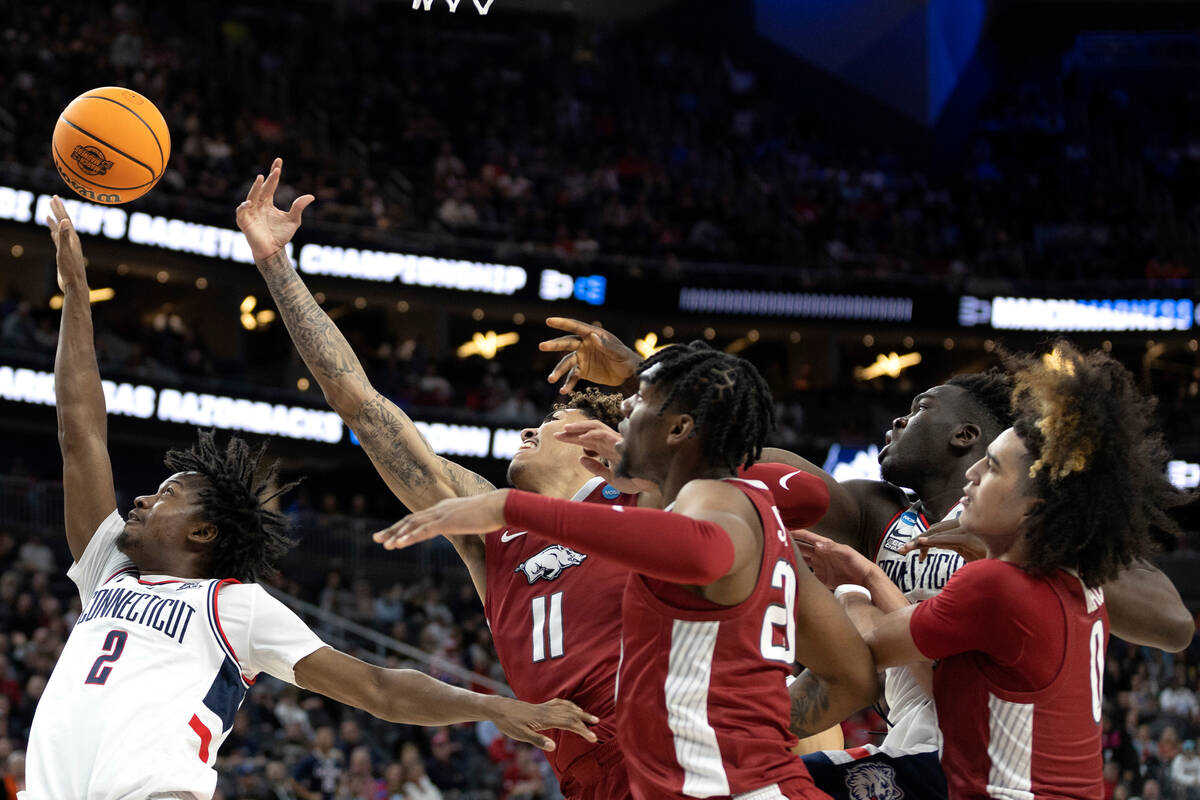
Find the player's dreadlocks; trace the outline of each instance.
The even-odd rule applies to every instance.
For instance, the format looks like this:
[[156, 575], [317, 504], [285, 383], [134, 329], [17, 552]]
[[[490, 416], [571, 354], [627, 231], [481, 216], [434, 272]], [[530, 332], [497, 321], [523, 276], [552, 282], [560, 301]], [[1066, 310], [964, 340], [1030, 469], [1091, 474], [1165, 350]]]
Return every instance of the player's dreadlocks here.
[[1006, 360], [1014, 375], [1013, 406], [1016, 416], [1013, 428], [1033, 457], [1028, 475], [1039, 502], [1030, 514], [1025, 535], [1029, 548], [1029, 570], [1043, 574], [1058, 568], [1075, 569], [1085, 584], [1093, 588], [1113, 579], [1121, 568], [1152, 551], [1154, 535], [1177, 535], [1180, 529], [1167, 510], [1194, 499], [1171, 485], [1165, 475], [1166, 447], [1154, 423], [1155, 401], [1140, 394], [1129, 371], [1111, 357], [1097, 350], [1084, 354], [1060, 339], [1046, 355], [1007, 356]]
[[588, 387], [585, 391], [573, 391], [565, 401], [557, 403], [552, 407], [554, 411], [569, 409], [576, 409], [582, 411], [588, 418], [598, 420], [616, 430], [623, 416], [621, 409], [622, 398], [621, 394], [604, 392], [594, 387]]
[[1013, 425], [1012, 398], [1013, 384], [1011, 375], [1003, 370], [995, 368], [982, 372], [957, 375], [946, 381], [946, 385], [956, 386], [966, 391], [969, 397], [988, 418], [980, 421], [986, 424], [983, 433], [988, 442]]
[[724, 464], [733, 472], [740, 465], [750, 466], [760, 458], [767, 437], [774, 427], [774, 406], [769, 387], [753, 365], [746, 360], [714, 350], [702, 341], [694, 341], [687, 345], [672, 345], [659, 351], [638, 365], [637, 376], [644, 378], [651, 367], [659, 366], [648, 379], [652, 384], [670, 386], [660, 409], [660, 414], [671, 408], [678, 408], [694, 417], [696, 434], [701, 437], [703, 456], [713, 464]]
[[278, 473], [278, 461], [269, 467], [261, 480], [256, 480], [255, 475], [267, 446], [265, 442], [254, 451], [242, 438], [231, 437], [223, 450], [216, 444], [212, 430], [200, 431], [197, 443], [187, 450], [170, 450], [163, 461], [171, 471], [200, 473], [206, 480], [198, 494], [205, 520], [216, 526], [218, 532], [211, 544], [209, 570], [211, 577], [234, 578], [243, 582], [256, 582], [268, 576], [276, 562], [285, 555], [294, 543], [286, 534], [286, 518], [281, 514], [267, 509], [265, 504], [294, 487], [298, 482], [290, 483], [274, 491], [270, 488]]

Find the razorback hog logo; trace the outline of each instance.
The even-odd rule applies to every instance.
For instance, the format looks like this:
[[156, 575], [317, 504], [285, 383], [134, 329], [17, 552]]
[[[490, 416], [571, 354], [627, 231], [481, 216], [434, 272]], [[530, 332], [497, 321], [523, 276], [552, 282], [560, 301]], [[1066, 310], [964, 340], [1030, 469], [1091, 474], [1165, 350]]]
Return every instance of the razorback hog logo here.
[[894, 768], [886, 765], [875, 763], [866, 763], [852, 766], [847, 772], [845, 783], [851, 800], [904, 800], [904, 792], [896, 785]]
[[78, 145], [72, 153], [72, 158], [78, 162], [81, 169], [91, 175], [103, 175], [113, 166], [113, 162], [105, 159], [104, 152], [93, 146]]
[[561, 545], [552, 545], [542, 550], [519, 565], [514, 571], [524, 573], [530, 585], [541, 579], [551, 581], [558, 578], [564, 569], [581, 564], [588, 557]]

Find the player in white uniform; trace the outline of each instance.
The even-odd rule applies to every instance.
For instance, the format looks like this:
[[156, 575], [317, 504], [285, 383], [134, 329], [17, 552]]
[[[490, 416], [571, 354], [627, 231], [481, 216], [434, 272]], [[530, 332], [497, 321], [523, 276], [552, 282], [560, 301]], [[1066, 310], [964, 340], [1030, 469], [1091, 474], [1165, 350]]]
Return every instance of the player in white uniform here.
[[209, 432], [189, 451], [170, 451], [165, 462], [174, 471], [152, 495], [138, 497], [127, 519], [118, 515], [108, 452], [105, 401], [95, 356], [87, 285], [80, 243], [61, 201], [56, 196], [48, 223], [58, 251], [58, 273], [65, 300], [54, 377], [64, 471], [65, 527], [74, 562], [68, 574], [79, 588], [83, 609], [39, 703], [30, 735], [24, 800], [123, 800], [151, 798], [212, 798], [217, 776], [212, 766], [247, 688], [261, 671], [394, 722], [437, 726], [490, 718], [508, 736], [544, 747], [552, 744], [539, 730], [561, 727], [595, 741], [586, 724], [596, 719], [563, 699], [537, 705], [457, 689], [414, 670], [383, 670], [327, 646], [293, 613], [255, 584], [290, 547], [282, 516], [267, 509], [273, 470], [261, 481], [254, 477], [262, 454], [236, 438], [220, 449]]

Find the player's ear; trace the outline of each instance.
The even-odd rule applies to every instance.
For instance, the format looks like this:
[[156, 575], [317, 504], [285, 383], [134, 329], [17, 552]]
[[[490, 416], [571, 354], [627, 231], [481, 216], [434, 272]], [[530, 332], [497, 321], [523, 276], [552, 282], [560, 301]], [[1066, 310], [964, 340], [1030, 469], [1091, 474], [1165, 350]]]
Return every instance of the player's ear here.
[[672, 445], [677, 444], [693, 435], [695, 428], [695, 422], [693, 417], [689, 414], [679, 414], [668, 431], [667, 443]]
[[216, 526], [211, 523], [201, 523], [194, 526], [187, 537], [194, 542], [207, 544], [211, 542], [216, 538], [218, 531]]
[[954, 428], [951, 436], [950, 443], [951, 447], [958, 450], [966, 451], [978, 444], [983, 434], [981, 428], [977, 425], [973, 423], [961, 423]]

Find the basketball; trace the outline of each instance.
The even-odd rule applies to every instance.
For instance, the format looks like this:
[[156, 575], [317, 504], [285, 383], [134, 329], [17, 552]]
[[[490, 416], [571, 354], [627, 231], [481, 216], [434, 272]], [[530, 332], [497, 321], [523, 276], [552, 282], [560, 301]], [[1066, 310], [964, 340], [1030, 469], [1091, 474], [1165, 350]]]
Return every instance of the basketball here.
[[129, 202], [147, 193], [161, 178], [170, 155], [169, 131], [161, 113], [151, 101], [134, 91], [120, 87], [101, 87], [78, 96], [61, 112], [54, 129], [52, 140], [52, 155], [58, 173], [77, 194], [94, 202], [113, 205]]

